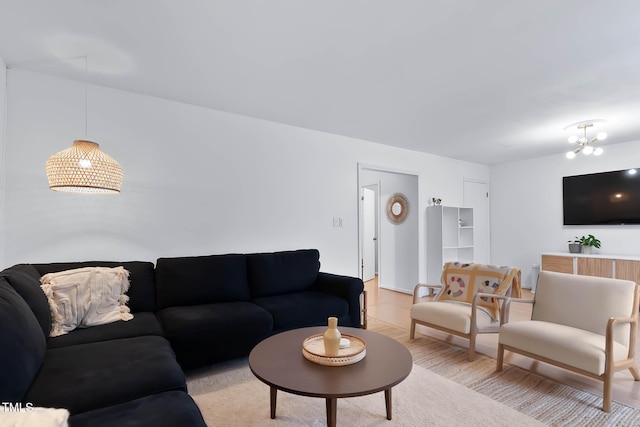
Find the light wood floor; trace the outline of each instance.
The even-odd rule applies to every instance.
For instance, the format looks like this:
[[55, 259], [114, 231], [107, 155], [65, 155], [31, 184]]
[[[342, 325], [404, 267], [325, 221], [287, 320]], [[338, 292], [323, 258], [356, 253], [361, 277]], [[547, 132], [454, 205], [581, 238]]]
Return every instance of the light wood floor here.
[[[399, 326], [409, 332], [411, 322], [409, 312], [412, 302], [412, 295], [379, 288], [375, 279], [364, 283], [367, 291], [367, 313], [369, 317]], [[526, 369], [557, 381], [600, 396], [602, 395], [602, 382], [573, 373], [541, 362], [537, 362], [523, 356], [517, 355], [507, 351], [505, 355], [505, 362]], [[625, 370], [616, 373], [614, 377], [613, 400], [640, 409], [640, 381], [634, 381], [629, 371]], [[476, 346], [476, 351], [495, 358], [497, 352], [498, 334], [480, 334], [477, 339]], [[468, 347], [468, 341], [418, 324], [416, 332], [455, 344], [464, 347]], [[529, 319], [531, 314], [531, 304], [511, 303], [510, 320], [520, 320]], [[531, 291], [524, 289], [522, 298], [532, 298]], [[640, 351], [636, 349], [636, 361], [640, 360]], [[422, 297], [426, 301], [431, 297]]]

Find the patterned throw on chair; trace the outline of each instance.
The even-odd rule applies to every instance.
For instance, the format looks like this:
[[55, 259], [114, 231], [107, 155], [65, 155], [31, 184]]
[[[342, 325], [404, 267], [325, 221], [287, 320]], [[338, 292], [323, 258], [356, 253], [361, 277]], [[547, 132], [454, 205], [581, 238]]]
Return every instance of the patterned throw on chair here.
[[[462, 302], [471, 304], [475, 294], [480, 293], [503, 295], [511, 286], [511, 297], [521, 298], [521, 274], [520, 269], [506, 266], [497, 266], [481, 264], [453, 262], [449, 262], [444, 265], [441, 280], [444, 288], [436, 295], [435, 301], [451, 301]], [[500, 320], [500, 307], [496, 298], [480, 297], [477, 305], [491, 315], [494, 320]]]

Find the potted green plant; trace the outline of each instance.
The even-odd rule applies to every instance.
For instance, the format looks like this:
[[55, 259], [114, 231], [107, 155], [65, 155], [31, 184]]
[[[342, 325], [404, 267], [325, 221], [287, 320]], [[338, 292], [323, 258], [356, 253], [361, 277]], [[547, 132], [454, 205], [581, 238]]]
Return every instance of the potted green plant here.
[[571, 253], [590, 252], [594, 248], [601, 248], [601, 241], [591, 234], [587, 236], [575, 237], [575, 239], [569, 241], [569, 250]]

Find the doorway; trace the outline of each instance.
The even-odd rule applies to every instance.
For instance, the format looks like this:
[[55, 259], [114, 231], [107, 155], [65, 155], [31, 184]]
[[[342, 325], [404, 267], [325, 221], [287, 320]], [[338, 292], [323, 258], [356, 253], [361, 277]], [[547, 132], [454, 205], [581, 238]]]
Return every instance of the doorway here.
[[[419, 179], [418, 175], [410, 172], [399, 171], [373, 166], [358, 165], [358, 204], [359, 240], [358, 244], [359, 252], [358, 257], [360, 277], [364, 280], [371, 275], [371, 270], [365, 263], [365, 252], [367, 247], [371, 248], [371, 236], [363, 230], [371, 215], [364, 212], [366, 200], [362, 200], [362, 193], [367, 198], [372, 195], [365, 190], [375, 191], [377, 187], [377, 198], [375, 198], [375, 213], [376, 223], [375, 246], [378, 257], [377, 267], [379, 287], [410, 294], [419, 280], [419, 193], [418, 189]], [[386, 207], [388, 200], [398, 193], [402, 194], [408, 201], [407, 217], [399, 224], [387, 219]], [[369, 264], [371, 264], [371, 256], [367, 254]]]

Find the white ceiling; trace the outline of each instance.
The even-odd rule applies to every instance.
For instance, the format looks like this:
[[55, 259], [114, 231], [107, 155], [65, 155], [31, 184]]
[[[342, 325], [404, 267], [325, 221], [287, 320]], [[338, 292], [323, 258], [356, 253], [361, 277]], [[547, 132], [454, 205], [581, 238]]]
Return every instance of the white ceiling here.
[[586, 119], [608, 119], [602, 129], [610, 133], [605, 145], [640, 139], [640, 1], [632, 0], [113, 0], [0, 0], [0, 55], [9, 67], [20, 67], [84, 80], [84, 60], [48, 61], [57, 58], [88, 56], [89, 79], [92, 83], [269, 120], [480, 163], [491, 164], [568, 151], [566, 125]]

